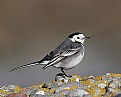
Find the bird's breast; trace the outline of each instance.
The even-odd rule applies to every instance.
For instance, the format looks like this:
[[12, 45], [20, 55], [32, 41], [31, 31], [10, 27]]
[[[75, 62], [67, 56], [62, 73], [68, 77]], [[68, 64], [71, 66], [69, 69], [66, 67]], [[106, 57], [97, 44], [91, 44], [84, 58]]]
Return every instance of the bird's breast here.
[[[65, 69], [69, 69], [75, 67], [76, 65], [79, 65], [80, 62], [82, 61], [84, 55], [84, 52], [80, 52], [78, 53], [73, 56], [67, 59], [67, 60], [65, 60], [64, 64], [63, 64]], [[65, 64], [65, 65], [64, 64]]]
[[61, 67], [65, 69], [70, 69], [76, 66], [76, 65], [80, 65], [78, 64], [82, 61], [84, 54], [84, 52], [86, 51], [82, 50], [81, 51], [75, 54], [70, 57], [67, 58], [61, 62], [58, 62], [60, 63], [53, 65], [56, 67]]

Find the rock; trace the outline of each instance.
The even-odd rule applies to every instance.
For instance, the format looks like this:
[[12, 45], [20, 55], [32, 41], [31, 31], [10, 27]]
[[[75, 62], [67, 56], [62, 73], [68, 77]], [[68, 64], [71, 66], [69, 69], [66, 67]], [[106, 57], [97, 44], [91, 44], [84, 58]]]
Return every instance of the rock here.
[[86, 90], [76, 89], [74, 90], [70, 92], [69, 92], [68, 96], [71, 97], [76, 97], [79, 96], [77, 97], [82, 97], [88, 94], [89, 94]]
[[29, 94], [29, 97], [34, 97], [37, 91], [37, 89], [32, 89], [34, 90], [30, 92], [32, 93]]
[[61, 73], [59, 73], [58, 75], [57, 73], [55, 80], [54, 80], [50, 82], [46, 82], [41, 84], [28, 87], [24, 88], [19, 87], [21, 86], [15, 85], [8, 85], [0, 86], [0, 97], [66, 97], [64, 96], [71, 97], [121, 97], [121, 74], [106, 73], [105, 75], [99, 76], [94, 76], [84, 77], [83, 80], [80, 76], [76, 75], [75, 75], [71, 77], [67, 77], [65, 76]]
[[120, 81], [116, 80], [113, 80], [115, 81], [111, 81], [109, 84], [109, 87], [112, 88], [119, 88], [120, 86]]
[[27, 97], [27, 95], [26, 94], [18, 93], [16, 94], [11, 94], [6, 97]]
[[55, 76], [55, 81], [57, 81], [64, 80], [66, 76], [62, 73], [60, 73]]
[[121, 94], [118, 94], [114, 97], [121, 97]]

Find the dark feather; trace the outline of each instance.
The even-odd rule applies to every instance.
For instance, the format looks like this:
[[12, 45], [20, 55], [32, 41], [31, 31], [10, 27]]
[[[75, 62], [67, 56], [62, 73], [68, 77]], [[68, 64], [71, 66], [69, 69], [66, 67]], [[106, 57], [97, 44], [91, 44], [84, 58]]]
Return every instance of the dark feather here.
[[45, 69], [50, 66], [54, 66], [53, 65], [58, 63], [63, 60], [67, 57], [73, 56], [72, 55], [77, 53], [80, 49], [80, 48], [84, 48], [83, 47], [80, 43], [74, 43], [70, 41], [72, 40], [68, 40], [64, 42], [60, 45], [48, 55], [43, 58], [42, 61], [42, 62], [45, 61], [49, 60], [49, 63], [42, 68]]
[[39, 65], [40, 61], [36, 61], [38, 62], [34, 62], [20, 66], [17, 67], [10, 70], [9, 72], [10, 72], [20, 69], [32, 66]]

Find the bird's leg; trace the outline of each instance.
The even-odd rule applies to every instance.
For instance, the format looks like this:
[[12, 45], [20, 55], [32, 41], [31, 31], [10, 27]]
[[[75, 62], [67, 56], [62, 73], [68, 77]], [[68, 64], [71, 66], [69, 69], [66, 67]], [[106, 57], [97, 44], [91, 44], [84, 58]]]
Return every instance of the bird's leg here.
[[66, 77], [73, 77], [71, 75], [67, 75], [62, 67], [61, 70]]

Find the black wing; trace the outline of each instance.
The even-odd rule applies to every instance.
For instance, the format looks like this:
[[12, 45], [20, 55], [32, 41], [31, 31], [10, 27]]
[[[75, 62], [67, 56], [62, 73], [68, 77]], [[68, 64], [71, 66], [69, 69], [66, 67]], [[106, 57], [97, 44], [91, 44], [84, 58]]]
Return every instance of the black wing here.
[[63, 60], [67, 57], [73, 56], [72, 55], [77, 53], [78, 51], [79, 53], [80, 48], [84, 47], [82, 45], [78, 43], [71, 43], [73, 42], [68, 43], [70, 42], [66, 43], [64, 42], [54, 50], [48, 55], [46, 56], [42, 59], [42, 63], [45, 62], [46, 63], [47, 61], [47, 63], [43, 68], [43, 69], [47, 69], [46, 68], [55, 64]]

